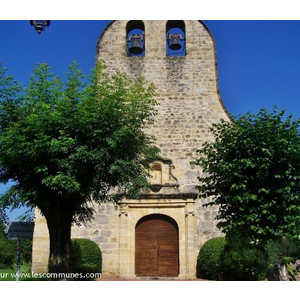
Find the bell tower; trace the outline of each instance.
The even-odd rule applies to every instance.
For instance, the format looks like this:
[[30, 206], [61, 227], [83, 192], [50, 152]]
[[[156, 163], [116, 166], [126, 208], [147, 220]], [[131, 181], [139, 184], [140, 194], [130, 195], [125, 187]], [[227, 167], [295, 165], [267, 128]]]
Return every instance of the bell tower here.
[[[222, 119], [229, 120], [219, 93], [215, 44], [212, 35], [204, 23], [197, 21], [166, 20], [126, 21], [112, 21], [106, 28], [98, 40], [96, 59], [103, 60], [111, 73], [119, 71], [126, 73], [133, 78], [144, 77], [149, 83], [153, 83], [157, 90], [157, 114], [153, 123], [146, 128], [146, 132], [156, 137], [156, 143], [161, 151], [161, 159], [152, 165], [151, 190], [143, 193], [139, 199], [122, 199], [118, 204], [106, 203], [95, 205], [94, 220], [86, 226], [72, 228], [72, 237], [89, 238], [98, 244], [102, 252], [103, 262], [102, 275], [133, 278], [137, 276], [173, 276], [181, 278], [195, 278], [197, 256], [201, 247], [207, 240], [220, 234], [216, 226], [216, 208], [203, 208], [208, 199], [199, 199], [196, 188], [199, 176], [203, 176], [202, 170], [189, 163], [197, 158], [196, 151], [207, 141], [213, 139], [210, 127]], [[33, 256], [34, 271], [42, 272], [47, 265], [47, 244], [45, 224], [37, 217]]]
[[164, 159], [172, 161], [172, 173], [178, 180], [179, 187], [178, 191], [185, 193], [195, 192], [195, 187], [200, 170], [194, 169], [189, 162], [196, 158], [196, 151], [206, 141], [212, 138], [209, 128], [221, 119], [229, 119], [221, 99], [219, 92], [216, 62], [215, 44], [212, 35], [206, 26], [198, 21], [116, 21], [111, 23], [102, 34], [98, 42], [96, 59], [104, 61], [112, 72], [119, 71], [124, 72], [135, 78], [142, 76], [149, 82], [154, 84], [157, 89], [158, 113], [154, 123], [146, 130], [157, 138], [157, 145], [161, 150], [161, 154]]
[[[145, 265], [147, 261], [142, 261], [137, 251], [145, 254], [146, 249], [139, 249], [151, 234], [144, 233], [144, 242], [140, 233], [136, 238], [137, 225], [145, 218], [149, 219], [149, 224], [157, 224], [155, 220], [158, 215], [173, 219], [178, 227], [178, 249], [179, 277], [188, 278], [194, 278], [196, 270], [196, 258], [200, 247], [207, 239], [220, 234], [215, 225], [216, 212], [202, 207], [202, 200], [198, 198], [196, 189], [197, 177], [202, 175], [202, 171], [194, 167], [189, 163], [196, 158], [196, 152], [205, 141], [212, 139], [210, 128], [212, 124], [228, 118], [219, 94], [216, 61], [215, 44], [212, 35], [206, 26], [198, 21], [115, 21], [108, 26], [100, 38], [97, 47], [97, 60], [103, 60], [112, 72], [119, 71], [124, 72], [135, 78], [142, 76], [149, 82], [154, 84], [157, 89], [158, 112], [155, 118], [155, 122], [145, 130], [155, 136], [157, 145], [161, 150], [162, 160], [154, 163], [152, 167], [151, 191], [142, 195], [140, 199], [123, 199], [118, 205], [119, 217], [119, 230], [123, 232], [119, 237], [119, 258], [127, 263], [119, 264], [119, 276], [135, 276], [137, 266]], [[149, 271], [139, 269], [139, 273], [151, 276], [155, 273], [149, 265]], [[160, 248], [152, 262], [158, 264], [162, 255]], [[146, 252], [146, 256], [153, 255]]]

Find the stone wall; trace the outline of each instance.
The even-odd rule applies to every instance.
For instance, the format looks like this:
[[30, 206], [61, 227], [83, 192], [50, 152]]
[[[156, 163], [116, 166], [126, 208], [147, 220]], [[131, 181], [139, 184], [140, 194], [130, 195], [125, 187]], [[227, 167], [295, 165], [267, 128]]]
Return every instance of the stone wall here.
[[[186, 55], [182, 57], [166, 57], [166, 21], [159, 21], [144, 21], [145, 27], [145, 57], [131, 57], [127, 55], [125, 38], [126, 34], [125, 28], [128, 21], [117, 21], [112, 23], [98, 41], [97, 60], [104, 60], [112, 72], [121, 71], [126, 73], [133, 77], [143, 76], [148, 82], [155, 84], [158, 94], [158, 113], [153, 124], [145, 130], [157, 138], [157, 144], [161, 151], [162, 157], [171, 159], [174, 166], [173, 174], [178, 180], [181, 193], [194, 192], [197, 184], [197, 177], [202, 175], [200, 169], [190, 166], [191, 161], [197, 158], [196, 150], [205, 142], [212, 139], [210, 128], [212, 124], [217, 122], [221, 119], [230, 120], [224, 107], [219, 93], [217, 71], [217, 65], [214, 38], [204, 24], [198, 21], [185, 21], [186, 31]], [[197, 242], [198, 248], [209, 238], [220, 234], [215, 225], [216, 208], [211, 207], [203, 209], [202, 205], [205, 200], [198, 200], [196, 204], [198, 233]]]
[[97, 59], [104, 60], [112, 72], [119, 71], [124, 72], [133, 77], [143, 76], [148, 82], [155, 84], [158, 94], [158, 114], [155, 119], [155, 123], [147, 128], [147, 132], [154, 135], [157, 139], [157, 144], [160, 148], [163, 157], [171, 159], [176, 167], [174, 174], [179, 180], [180, 187], [183, 193], [194, 188], [196, 181], [197, 170], [191, 168], [189, 162], [196, 158], [196, 150], [200, 148], [203, 143], [211, 138], [210, 128], [212, 124], [218, 122], [221, 118], [228, 119], [223, 107], [218, 90], [218, 84], [214, 40], [203, 24], [197, 21], [185, 21], [186, 29], [186, 57], [166, 57], [166, 50], [165, 33], [166, 21], [144, 21], [145, 25], [146, 43], [145, 57], [129, 57], [126, 52], [125, 31], [127, 21], [115, 21], [104, 33], [98, 43]]
[[[72, 227], [72, 238], [88, 238], [90, 239], [100, 246], [102, 252], [103, 260], [103, 265], [102, 267], [105, 272], [105, 276], [115, 276], [118, 274], [119, 266], [119, 259], [118, 261], [119, 253], [119, 210], [117, 206], [112, 203], [104, 203], [99, 205], [95, 204], [94, 207], [95, 212], [93, 221], [86, 225], [76, 226]], [[115, 259], [110, 259], [112, 257]]]

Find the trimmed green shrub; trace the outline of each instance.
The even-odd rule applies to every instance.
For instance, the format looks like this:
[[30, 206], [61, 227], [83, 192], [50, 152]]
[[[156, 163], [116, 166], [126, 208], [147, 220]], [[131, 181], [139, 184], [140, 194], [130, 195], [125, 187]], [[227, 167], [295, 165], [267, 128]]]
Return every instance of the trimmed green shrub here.
[[102, 255], [101, 251], [96, 243], [88, 239], [72, 239], [72, 252], [71, 256], [72, 268], [73, 272], [80, 273], [100, 273], [102, 270]]
[[225, 237], [217, 237], [209, 240], [202, 246], [199, 252], [197, 263], [197, 277], [200, 278], [212, 280], [217, 280], [219, 274], [221, 270], [221, 258], [226, 242]]

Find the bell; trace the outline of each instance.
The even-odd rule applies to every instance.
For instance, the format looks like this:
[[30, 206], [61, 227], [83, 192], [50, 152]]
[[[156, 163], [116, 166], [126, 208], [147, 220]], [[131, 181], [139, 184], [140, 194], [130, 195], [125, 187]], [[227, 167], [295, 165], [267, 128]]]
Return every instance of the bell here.
[[169, 47], [172, 50], [177, 50], [181, 49], [182, 46], [181, 46], [178, 36], [173, 36], [171, 40], [170, 38]]
[[144, 49], [140, 38], [133, 38], [132, 42], [128, 50], [130, 54], [139, 54], [143, 53]]

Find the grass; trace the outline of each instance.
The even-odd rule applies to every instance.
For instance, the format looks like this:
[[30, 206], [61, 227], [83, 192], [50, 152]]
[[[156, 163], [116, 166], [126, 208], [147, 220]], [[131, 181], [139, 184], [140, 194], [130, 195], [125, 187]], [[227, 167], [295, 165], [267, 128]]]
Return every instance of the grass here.
[[15, 274], [15, 270], [11, 268], [1, 268], [0, 271], [0, 281], [15, 281], [15, 276], [14, 278], [12, 274]]

